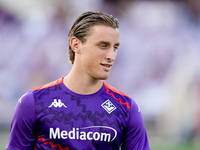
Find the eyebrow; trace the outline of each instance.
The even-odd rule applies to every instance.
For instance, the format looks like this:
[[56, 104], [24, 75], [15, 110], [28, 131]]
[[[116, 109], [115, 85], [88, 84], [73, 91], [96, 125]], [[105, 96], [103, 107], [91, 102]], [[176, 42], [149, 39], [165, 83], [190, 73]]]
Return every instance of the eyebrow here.
[[[110, 45], [110, 42], [104, 41], [99, 41], [98, 44], [106, 44]], [[115, 46], [119, 46], [120, 44], [121, 43], [116, 43]]]

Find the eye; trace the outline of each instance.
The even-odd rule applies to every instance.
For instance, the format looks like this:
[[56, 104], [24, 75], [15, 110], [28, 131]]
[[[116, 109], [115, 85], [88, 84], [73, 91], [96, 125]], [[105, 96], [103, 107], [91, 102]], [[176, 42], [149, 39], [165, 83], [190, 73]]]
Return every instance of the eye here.
[[108, 45], [104, 43], [103, 43], [99, 45], [101, 47], [99, 48], [105, 49], [109, 46]]
[[115, 49], [113, 50], [117, 51], [118, 50], [118, 46], [113, 48]]
[[114, 47], [115, 50], [118, 50], [118, 47]]
[[120, 44], [118, 43], [117, 42], [114, 46], [114, 51], [117, 51], [119, 47]]

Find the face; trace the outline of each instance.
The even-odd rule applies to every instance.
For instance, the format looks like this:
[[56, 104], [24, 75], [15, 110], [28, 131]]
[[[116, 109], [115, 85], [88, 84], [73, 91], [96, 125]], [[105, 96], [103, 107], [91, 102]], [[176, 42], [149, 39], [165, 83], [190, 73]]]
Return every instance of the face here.
[[119, 44], [119, 30], [114, 28], [102, 25], [94, 25], [96, 26], [92, 26], [90, 30], [90, 34], [87, 38], [86, 42], [84, 43], [80, 43], [79, 48], [79, 53], [75, 55], [75, 60], [76, 62], [76, 58], [79, 63], [79, 69], [81, 69], [81, 74], [93, 79], [103, 79], [103, 80], [108, 78], [109, 74], [114, 63], [117, 55], [117, 51]]

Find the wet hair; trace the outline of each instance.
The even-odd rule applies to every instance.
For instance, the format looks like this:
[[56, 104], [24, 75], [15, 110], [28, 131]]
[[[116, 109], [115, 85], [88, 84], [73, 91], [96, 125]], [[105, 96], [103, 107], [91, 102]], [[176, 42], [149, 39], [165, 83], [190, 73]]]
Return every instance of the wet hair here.
[[75, 53], [71, 48], [70, 41], [72, 37], [76, 37], [78, 39], [83, 43], [86, 42], [87, 38], [87, 37], [90, 33], [90, 28], [95, 25], [103, 25], [111, 27], [115, 29], [115, 28], [119, 28], [119, 26], [118, 19], [114, 18], [112, 15], [105, 13], [97, 11], [90, 11], [83, 13], [79, 16], [78, 17], [75, 21], [70, 30], [68, 35], [69, 53], [69, 59], [73, 65], [75, 58]]

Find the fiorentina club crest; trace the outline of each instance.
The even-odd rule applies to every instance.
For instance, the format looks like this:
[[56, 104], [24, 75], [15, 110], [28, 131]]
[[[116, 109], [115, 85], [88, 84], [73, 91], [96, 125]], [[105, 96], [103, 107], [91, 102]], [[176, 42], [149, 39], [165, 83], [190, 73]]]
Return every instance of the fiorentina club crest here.
[[116, 108], [116, 107], [109, 99], [107, 100], [101, 105], [109, 114], [115, 110]]

